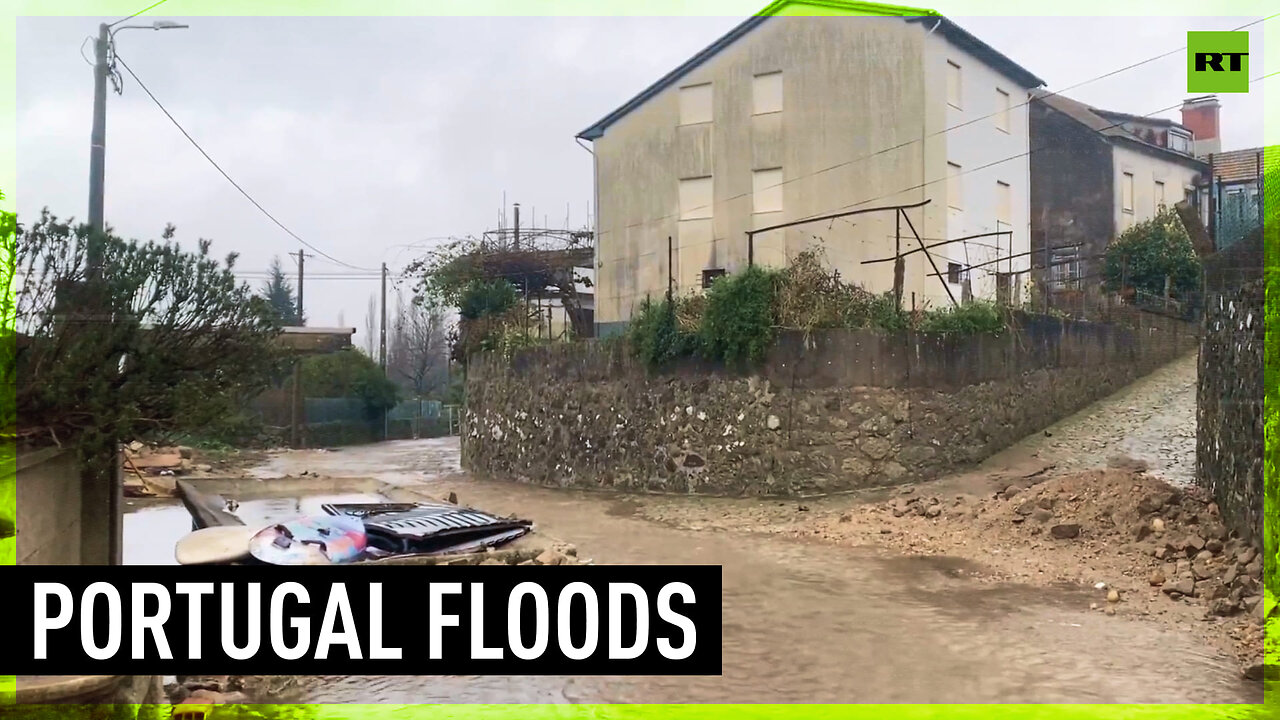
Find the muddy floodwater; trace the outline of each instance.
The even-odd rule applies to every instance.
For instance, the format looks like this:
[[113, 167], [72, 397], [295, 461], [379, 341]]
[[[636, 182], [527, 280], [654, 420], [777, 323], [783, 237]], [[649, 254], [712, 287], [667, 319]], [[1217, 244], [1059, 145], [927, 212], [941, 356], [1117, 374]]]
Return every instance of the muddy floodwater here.
[[[903, 557], [878, 548], [853, 548], [646, 520], [634, 511], [639, 504], [663, 502], [662, 497], [625, 497], [478, 481], [440, 468], [457, 468], [457, 439], [396, 442], [323, 453], [301, 451], [281, 454], [254, 474], [265, 481], [307, 470], [331, 477], [372, 478], [436, 498], [456, 490], [460, 502], [500, 514], [514, 512], [535, 520], [540, 531], [576, 543], [580, 556], [602, 564], [711, 564], [723, 566], [723, 675], [716, 677], [306, 677], [287, 701], [315, 703], [722, 703], [727, 702], [912, 703], [1260, 703], [1262, 687], [1241, 680], [1236, 664], [1192, 637], [1156, 624], [1089, 611], [1090, 589], [1076, 586], [1044, 589], [1015, 584], [986, 584], [970, 577], [976, 566], [943, 557]], [[400, 635], [409, 643], [419, 630], [406, 625]]]

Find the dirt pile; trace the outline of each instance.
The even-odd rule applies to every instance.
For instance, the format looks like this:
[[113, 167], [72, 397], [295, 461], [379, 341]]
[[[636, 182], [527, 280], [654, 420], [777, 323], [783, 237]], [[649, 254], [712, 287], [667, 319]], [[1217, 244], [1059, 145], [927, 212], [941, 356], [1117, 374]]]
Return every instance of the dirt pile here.
[[979, 560], [992, 570], [991, 578], [1047, 583], [1062, 582], [1093, 585], [1099, 593], [1093, 608], [1111, 615], [1121, 613], [1185, 618], [1189, 614], [1224, 627], [1240, 660], [1248, 665], [1262, 657], [1261, 630], [1264, 612], [1261, 553], [1256, 546], [1236, 538], [1221, 522], [1217, 506], [1197, 489], [1181, 490], [1131, 467], [1069, 474], [1034, 484], [1011, 484], [988, 497], [956, 496], [948, 500], [909, 488], [887, 502], [855, 508], [844, 513], [833, 527], [823, 527], [821, 535], [875, 533], [880, 541], [914, 553], [955, 555]]

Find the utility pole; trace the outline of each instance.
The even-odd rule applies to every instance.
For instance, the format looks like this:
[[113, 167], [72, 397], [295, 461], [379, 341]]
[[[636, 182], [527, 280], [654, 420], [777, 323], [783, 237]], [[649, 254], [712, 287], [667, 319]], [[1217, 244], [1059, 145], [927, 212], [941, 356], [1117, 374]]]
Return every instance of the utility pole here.
[[[387, 283], [387, 267], [385, 261], [381, 265], [381, 313], [380, 340], [379, 363], [385, 379], [387, 364], [386, 332], [387, 318], [387, 311], [386, 307], [387, 299], [386, 287]], [[388, 418], [387, 411], [384, 407], [383, 414], [383, 440], [387, 440], [388, 432]]]
[[518, 249], [520, 241], [520, 208], [519, 203], [513, 203], [514, 211], [514, 240], [513, 245], [514, 249]]
[[[295, 448], [301, 445], [301, 424], [304, 413], [304, 403], [301, 379], [301, 357], [295, 357], [293, 365], [292, 399], [291, 406], [291, 443]], [[304, 322], [303, 304], [304, 292], [304, 266], [307, 255], [301, 247], [298, 253], [288, 253], [297, 257], [298, 285], [298, 291], [297, 304], [295, 310], [296, 316], [293, 320], [298, 326], [302, 326]]]
[[296, 316], [295, 320], [298, 326], [305, 326], [304, 301], [304, 263], [306, 257], [315, 257], [304, 252], [301, 248], [297, 253], [289, 253], [290, 256], [296, 256], [297, 260], [298, 282], [298, 287], [296, 311]]
[[[108, 71], [108, 47], [110, 39], [108, 25], [104, 23], [99, 26], [98, 38], [95, 43], [94, 92], [93, 118], [91, 140], [89, 197], [89, 223], [92, 230], [99, 232], [104, 231], [104, 191], [105, 157], [106, 90]], [[93, 271], [98, 270], [92, 261], [97, 258], [91, 258], [91, 267]]]

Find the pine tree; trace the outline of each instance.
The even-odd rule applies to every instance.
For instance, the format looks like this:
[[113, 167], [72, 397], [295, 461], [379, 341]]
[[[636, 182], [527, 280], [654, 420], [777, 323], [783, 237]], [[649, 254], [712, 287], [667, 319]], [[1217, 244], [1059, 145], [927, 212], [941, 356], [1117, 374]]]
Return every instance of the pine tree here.
[[275, 256], [269, 268], [269, 278], [264, 285], [262, 294], [279, 318], [282, 324], [296, 326], [303, 324], [299, 315], [296, 299], [292, 285], [283, 270], [279, 257]]

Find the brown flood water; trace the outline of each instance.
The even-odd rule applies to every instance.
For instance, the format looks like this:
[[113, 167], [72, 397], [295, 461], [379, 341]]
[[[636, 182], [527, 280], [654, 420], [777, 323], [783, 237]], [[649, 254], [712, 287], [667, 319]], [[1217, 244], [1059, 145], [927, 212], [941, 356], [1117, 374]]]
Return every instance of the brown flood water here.
[[970, 566], [956, 559], [891, 556], [874, 548], [850, 549], [766, 536], [679, 528], [634, 517], [634, 504], [662, 501], [473, 481], [449, 473], [457, 463], [456, 439], [399, 442], [324, 453], [300, 452], [279, 456], [261, 470], [262, 477], [312, 470], [330, 476], [373, 477], [400, 485], [421, 485], [432, 497], [456, 490], [461, 502], [500, 513], [517, 512], [536, 521], [542, 531], [576, 543], [580, 555], [601, 564], [717, 564], [723, 567], [723, 676], [713, 677], [301, 677], [296, 702], [316, 703], [915, 703], [1256, 703], [1262, 700], [1261, 686], [1242, 681], [1234, 663], [1186, 635], [1147, 622], [1089, 612], [1090, 589], [982, 584], [965, 576]]

